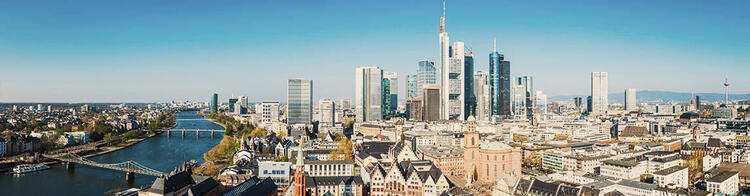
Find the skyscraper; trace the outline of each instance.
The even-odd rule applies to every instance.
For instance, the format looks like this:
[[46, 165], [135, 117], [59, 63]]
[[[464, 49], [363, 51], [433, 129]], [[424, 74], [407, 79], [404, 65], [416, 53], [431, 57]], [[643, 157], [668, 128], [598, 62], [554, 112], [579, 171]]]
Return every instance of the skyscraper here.
[[381, 92], [382, 102], [381, 107], [382, 111], [381, 114], [383, 115], [382, 118], [388, 120], [391, 114], [390, 106], [392, 101], [391, 102], [390, 89], [390, 80], [383, 78], [381, 82], [382, 82], [381, 86], [382, 94]]
[[413, 74], [415, 75], [407, 75], [407, 80], [406, 78], [407, 85], [406, 83], [407, 89], [407, 98], [413, 98], [420, 97], [416, 94], [418, 93], [417, 87], [418, 85], [417, 83], [418, 79], [417, 74]]
[[320, 115], [320, 124], [325, 125], [334, 125], [336, 122], [336, 117], [335, 113], [336, 109], [336, 105], [334, 101], [331, 99], [320, 99], [319, 102], [318, 114]]
[[449, 61], [447, 65], [441, 68], [441, 89], [440, 87], [441, 95], [441, 119], [448, 120], [464, 120], [465, 94], [464, 84], [465, 70], [464, 72], [465, 64], [465, 48], [463, 42], [456, 42], [450, 47], [451, 51]]
[[312, 111], [313, 84], [313, 80], [303, 79], [288, 79], [287, 100], [287, 124], [308, 124], [312, 122]]
[[464, 78], [463, 83], [463, 94], [464, 98], [463, 109], [463, 119], [460, 120], [466, 120], [471, 114], [475, 114], [476, 107], [477, 103], [476, 102], [476, 98], [474, 92], [474, 84], [473, 86], [474, 80], [473, 76], [474, 70], [474, 57], [471, 51], [464, 56], [464, 68], [462, 73]]
[[423, 94], [423, 90], [426, 85], [433, 84], [437, 84], [437, 68], [435, 67], [435, 63], [427, 60], [422, 60], [418, 62], [417, 79], [416, 93], [416, 97], [421, 97]]
[[491, 99], [491, 115], [496, 115], [507, 116], [511, 114], [512, 107], [511, 104], [511, 99], [510, 62], [504, 60], [504, 55], [497, 52], [496, 45], [496, 40], [491, 54], [490, 52], [489, 61], [489, 65], [490, 75], [489, 80]]
[[[440, 81], [440, 119], [448, 119], [449, 113], [448, 107], [450, 109], [449, 100], [449, 79], [451, 75], [449, 69], [450, 47], [449, 37], [447, 32], [445, 30], [445, 2], [443, 2], [443, 6], [442, 15], [440, 19], [439, 40], [439, 64], [441, 72]], [[461, 87], [455, 90], [460, 91]]]
[[606, 114], [608, 107], [608, 72], [591, 72], [591, 88], [592, 106], [592, 110], [591, 115], [599, 115]]
[[485, 71], [476, 71], [473, 78], [474, 79], [473, 83], [474, 89], [474, 95], [476, 102], [476, 106], [474, 114], [477, 121], [488, 121], [491, 113], [490, 108], [490, 86], [488, 83], [489, 73]]
[[440, 92], [439, 85], [434, 84], [430, 85], [426, 85], [422, 92], [424, 92], [423, 99], [423, 110], [422, 117], [424, 121], [435, 121], [440, 120]]
[[234, 113], [235, 111], [235, 104], [237, 103], [238, 99], [236, 98], [231, 98], [227, 101], [229, 101], [229, 112]]
[[382, 85], [383, 71], [377, 67], [358, 67], [355, 72], [355, 98], [356, 120], [358, 122], [377, 121], [382, 118]]
[[217, 93], [213, 93], [211, 98], [210, 107], [210, 112], [213, 113], [217, 113], [218, 111], [218, 95]]
[[384, 109], [388, 111], [387, 116], [392, 116], [396, 114], [398, 107], [398, 74], [395, 72], [384, 72], [383, 77], [384, 82], [387, 80], [389, 83], [389, 89], [388, 95], [384, 94], [384, 98], [387, 97], [388, 99], [388, 104], [383, 105], [387, 107]]
[[634, 111], [636, 111], [637, 106], [636, 99], [636, 89], [631, 88], [627, 88], [626, 90], [625, 88], [625, 111], [629, 112]]
[[577, 112], [581, 112], [582, 104], [582, 98], [580, 97], [574, 97], [573, 101], [575, 108], [579, 111]]
[[587, 111], [590, 115], [593, 111], [592, 96], [587, 96]]
[[516, 86], [514, 98], [514, 115], [520, 117], [525, 116], [529, 120], [533, 120], [534, 114], [534, 109], [535, 103], [533, 83], [533, 78], [530, 76], [521, 76], [516, 79]]

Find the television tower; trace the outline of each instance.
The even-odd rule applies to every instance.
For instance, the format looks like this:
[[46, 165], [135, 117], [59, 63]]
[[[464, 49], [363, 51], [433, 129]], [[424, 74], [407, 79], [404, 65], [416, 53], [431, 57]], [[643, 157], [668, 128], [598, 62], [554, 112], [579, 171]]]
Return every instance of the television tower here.
[[725, 105], [729, 106], [728, 105], [728, 87], [729, 85], [728, 80], [728, 76], [725, 76], [725, 84], [724, 82], [725, 90]]

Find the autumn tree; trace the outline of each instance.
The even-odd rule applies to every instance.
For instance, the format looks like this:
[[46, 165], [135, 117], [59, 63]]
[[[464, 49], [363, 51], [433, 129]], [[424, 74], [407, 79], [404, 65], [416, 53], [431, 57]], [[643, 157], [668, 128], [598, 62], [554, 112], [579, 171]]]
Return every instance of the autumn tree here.
[[329, 156], [329, 160], [353, 160], [353, 145], [350, 139], [343, 138], [339, 141], [338, 148], [335, 150], [330, 152]]
[[696, 180], [700, 178], [703, 173], [703, 162], [702, 164], [703, 159], [702, 157], [697, 155], [698, 154], [693, 154], [688, 157], [685, 163], [685, 166], [689, 168], [688, 169], [689, 179], [691, 183], [695, 182]]

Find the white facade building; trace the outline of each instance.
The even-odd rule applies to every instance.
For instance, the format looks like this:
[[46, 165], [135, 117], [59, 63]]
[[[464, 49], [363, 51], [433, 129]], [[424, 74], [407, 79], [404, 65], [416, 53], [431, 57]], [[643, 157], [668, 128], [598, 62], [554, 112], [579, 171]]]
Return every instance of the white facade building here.
[[278, 122], [279, 118], [279, 103], [277, 102], [263, 102], [261, 103], [256, 105], [256, 113], [260, 115], [260, 122], [263, 123], [267, 123]]
[[608, 105], [608, 72], [591, 72], [591, 86], [592, 108], [592, 115], [604, 115], [607, 113]]
[[637, 109], [636, 93], [636, 89], [631, 88], [627, 88], [626, 90], [625, 88], [625, 102], [624, 107], [625, 105], [625, 111], [629, 112], [636, 111]]
[[336, 122], [336, 114], [335, 116], [336, 109], [336, 105], [333, 99], [322, 99], [319, 102], [318, 110], [319, 109], [318, 113], [320, 116], [319, 120], [321, 125], [334, 125]]
[[355, 98], [356, 120], [357, 122], [378, 121], [382, 119], [382, 85], [383, 71], [377, 67], [360, 67], [356, 69], [355, 75]]

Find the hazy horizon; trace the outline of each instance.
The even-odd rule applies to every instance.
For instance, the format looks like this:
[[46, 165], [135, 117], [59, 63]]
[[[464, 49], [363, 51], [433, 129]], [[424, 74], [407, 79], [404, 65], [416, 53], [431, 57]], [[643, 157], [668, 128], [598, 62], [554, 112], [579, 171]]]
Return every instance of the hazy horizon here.
[[[290, 78], [313, 79], [313, 100], [354, 98], [354, 68], [361, 66], [377, 66], [399, 75], [399, 99], [404, 99], [406, 74], [416, 74], [417, 62], [422, 59], [435, 60], [437, 55], [438, 25], [441, 9], [441, 0], [356, 2], [346, 1], [299, 1], [282, 3], [273, 1], [223, 2], [182, 1], [178, 2], [126, 1], [116, 2], [86, 0], [69, 2], [49, 1], [18, 1], [5, 3], [0, 12], [0, 102], [91, 102], [108, 103], [131, 102], [167, 102], [173, 100], [207, 101], [215, 91], [223, 102], [231, 96], [247, 95], [251, 102], [268, 101], [286, 102], [286, 80]], [[498, 50], [511, 62], [511, 76], [533, 75], [535, 90], [541, 90], [549, 96], [587, 95], [589, 91], [589, 74], [593, 71], [609, 72], [609, 93], [616, 93], [628, 88], [681, 92], [723, 93], [724, 76], [729, 76], [730, 94], [750, 94], [750, 27], [747, 1], [706, 2], [700, 1], [637, 1], [615, 2], [586, 1], [568, 2], [526, 1], [447, 1], [446, 28], [452, 42], [463, 41], [474, 51], [475, 71], [487, 70], [493, 37], [497, 37]]]

